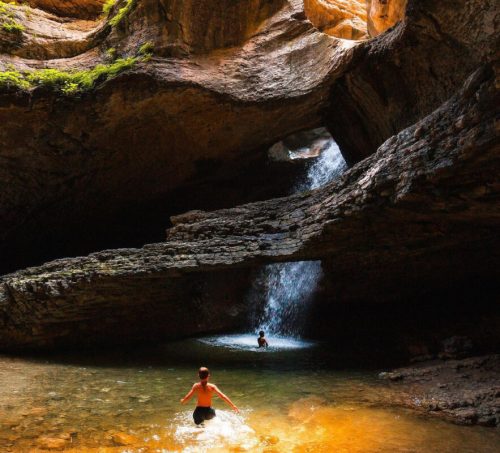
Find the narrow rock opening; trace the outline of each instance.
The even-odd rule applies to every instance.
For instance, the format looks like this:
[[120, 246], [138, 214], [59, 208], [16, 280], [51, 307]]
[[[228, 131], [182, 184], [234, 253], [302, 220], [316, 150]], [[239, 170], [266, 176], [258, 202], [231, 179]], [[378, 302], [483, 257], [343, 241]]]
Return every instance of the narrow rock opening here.
[[348, 40], [362, 40], [377, 36], [404, 18], [407, 0], [304, 0], [304, 9], [307, 17], [316, 28], [329, 35]]

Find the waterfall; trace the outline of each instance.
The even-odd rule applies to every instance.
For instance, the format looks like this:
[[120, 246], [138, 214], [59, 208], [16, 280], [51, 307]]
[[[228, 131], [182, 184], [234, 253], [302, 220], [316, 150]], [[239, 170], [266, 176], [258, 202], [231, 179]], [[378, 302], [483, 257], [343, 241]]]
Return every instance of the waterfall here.
[[[260, 278], [263, 283], [266, 299], [264, 311], [257, 324], [257, 330], [264, 330], [266, 334], [291, 336], [296, 337], [300, 335], [302, 317], [306, 316], [308, 304], [322, 275], [321, 261], [302, 261], [264, 266]], [[308, 168], [305, 178], [294, 187], [293, 193], [315, 189], [338, 177], [347, 167], [338, 147], [331, 137], [323, 147], [321, 153]]]

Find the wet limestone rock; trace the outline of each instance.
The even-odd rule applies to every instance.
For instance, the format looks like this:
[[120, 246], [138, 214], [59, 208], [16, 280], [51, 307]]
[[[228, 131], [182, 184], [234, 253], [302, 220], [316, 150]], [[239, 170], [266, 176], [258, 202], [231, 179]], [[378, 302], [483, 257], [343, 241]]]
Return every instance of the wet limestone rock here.
[[43, 450], [59, 451], [64, 450], [68, 443], [66, 439], [55, 437], [49, 437], [45, 436], [38, 439], [36, 444]]
[[120, 446], [125, 446], [136, 445], [138, 442], [138, 438], [135, 436], [123, 432], [119, 432], [117, 433], [113, 433], [112, 436], [112, 440], [115, 445]]

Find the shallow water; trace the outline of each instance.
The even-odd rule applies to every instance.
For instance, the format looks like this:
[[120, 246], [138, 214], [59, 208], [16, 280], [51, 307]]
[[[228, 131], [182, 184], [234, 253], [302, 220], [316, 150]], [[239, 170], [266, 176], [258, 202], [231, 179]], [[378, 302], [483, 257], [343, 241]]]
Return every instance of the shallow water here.
[[[83, 356], [52, 357], [48, 360], [0, 357], [0, 451], [34, 452], [47, 445], [47, 438], [59, 440], [65, 451], [126, 452], [224, 452], [228, 451], [275, 452], [494, 452], [499, 451], [500, 437], [496, 429], [458, 426], [393, 406], [396, 395], [384, 383], [376, 379], [377, 371], [341, 370], [325, 345], [290, 340], [269, 338], [272, 349], [258, 350], [251, 343], [252, 336], [240, 335], [188, 340], [148, 349]], [[212, 379], [241, 409], [241, 415], [234, 414], [220, 399], [213, 402], [218, 416], [203, 428], [194, 427], [191, 416], [194, 401], [183, 407], [178, 403], [196, 379], [196, 370], [201, 364], [212, 368]], [[131, 445], [118, 447], [117, 442]]]

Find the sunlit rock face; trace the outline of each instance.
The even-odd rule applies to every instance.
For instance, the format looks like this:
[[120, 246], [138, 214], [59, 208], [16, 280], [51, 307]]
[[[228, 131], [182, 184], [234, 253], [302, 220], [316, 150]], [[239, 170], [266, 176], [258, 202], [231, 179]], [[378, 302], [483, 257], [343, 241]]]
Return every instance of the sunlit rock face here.
[[227, 0], [159, 0], [142, 0], [137, 6], [130, 16], [128, 27], [124, 29], [117, 28], [114, 33], [115, 39], [119, 39], [124, 33], [132, 38], [137, 32], [143, 36], [146, 29], [156, 48], [157, 54], [174, 55], [184, 55], [191, 52], [202, 53], [217, 49], [229, 47], [241, 44], [255, 34], [263, 22], [277, 12], [286, 4], [286, 0], [243, 0], [239, 1]]
[[41, 9], [58, 15], [59, 16], [73, 17], [85, 19], [90, 19], [95, 18], [100, 15], [105, 0], [28, 0], [26, 3], [32, 7]]
[[376, 36], [382, 33], [403, 19], [405, 15], [407, 0], [366, 0], [366, 5], [368, 13], [368, 31], [371, 36]]
[[367, 38], [367, 28], [366, 24], [367, 16], [366, 7], [363, 0], [304, 0], [304, 7], [306, 15], [313, 25], [322, 31], [330, 35], [341, 38], [355, 40]]
[[[79, 56], [95, 48], [98, 41], [97, 36], [104, 25], [98, 21], [76, 18], [63, 18], [47, 10], [33, 9], [25, 6], [7, 5], [9, 12], [17, 23], [22, 24], [23, 29], [21, 33], [10, 33], [0, 28], [0, 52], [3, 56], [0, 60], [0, 70], [11, 68], [27, 69], [32, 66], [39, 67], [44, 67], [47, 60], [60, 59], [66, 59]], [[71, 63], [65, 60], [68, 68]], [[8, 52], [8, 57], [2, 54]]]

